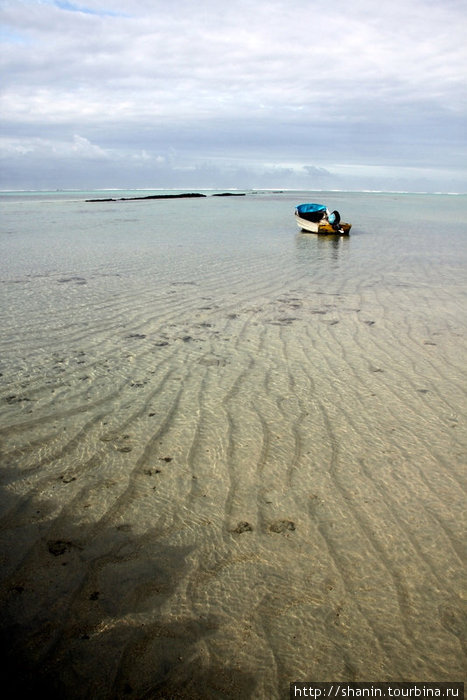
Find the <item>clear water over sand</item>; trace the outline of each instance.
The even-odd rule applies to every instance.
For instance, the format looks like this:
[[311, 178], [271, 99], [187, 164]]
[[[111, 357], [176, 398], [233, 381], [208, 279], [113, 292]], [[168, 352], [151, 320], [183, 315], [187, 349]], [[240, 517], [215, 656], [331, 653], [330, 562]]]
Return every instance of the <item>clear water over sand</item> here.
[[[0, 277], [1, 308], [0, 367], [1, 514], [0, 518], [2, 634], [10, 671], [33, 689], [38, 683], [66, 698], [284, 698], [290, 681], [465, 681], [467, 641], [466, 533], [467, 201], [466, 196], [284, 192], [230, 198], [86, 203], [87, 193], [18, 194], [1, 196]], [[354, 224], [349, 239], [300, 234], [292, 217], [296, 203], [321, 200]]]

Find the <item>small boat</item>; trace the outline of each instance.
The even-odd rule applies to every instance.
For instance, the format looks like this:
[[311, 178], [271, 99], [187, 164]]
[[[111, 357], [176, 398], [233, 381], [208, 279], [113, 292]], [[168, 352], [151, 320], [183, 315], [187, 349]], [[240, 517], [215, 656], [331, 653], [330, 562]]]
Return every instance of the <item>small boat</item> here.
[[298, 204], [295, 210], [295, 215], [297, 224], [300, 229], [305, 232], [321, 234], [348, 235], [352, 224], [342, 222], [338, 211], [333, 211], [331, 214], [325, 205], [313, 203]]

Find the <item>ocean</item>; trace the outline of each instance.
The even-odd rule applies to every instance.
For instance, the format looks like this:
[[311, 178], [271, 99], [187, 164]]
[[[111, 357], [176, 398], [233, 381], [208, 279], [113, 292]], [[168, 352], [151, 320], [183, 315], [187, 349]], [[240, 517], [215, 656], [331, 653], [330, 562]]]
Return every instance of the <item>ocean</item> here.
[[[0, 196], [0, 383], [0, 595], [3, 654], [11, 681], [30, 692], [42, 689], [59, 698], [286, 698], [293, 681], [463, 681], [466, 675], [467, 625], [466, 548], [467, 196], [438, 194], [257, 191], [238, 196], [149, 200], [119, 200], [161, 192], [1, 192]], [[296, 204], [320, 201], [353, 224], [349, 238], [300, 233], [293, 218]], [[86, 202], [111, 197], [118, 201]]]

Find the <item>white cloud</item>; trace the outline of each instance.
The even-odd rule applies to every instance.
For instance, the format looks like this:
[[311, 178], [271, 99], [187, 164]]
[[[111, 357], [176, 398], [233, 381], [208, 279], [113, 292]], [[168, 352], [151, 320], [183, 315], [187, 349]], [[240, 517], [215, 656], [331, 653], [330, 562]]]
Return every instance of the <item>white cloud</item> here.
[[73, 143], [71, 147], [71, 152], [75, 155], [86, 158], [107, 158], [108, 156], [105, 150], [94, 144], [84, 137], [75, 134], [73, 138]]
[[4, 138], [0, 139], [0, 157], [6, 157], [11, 154], [22, 155], [33, 154], [40, 157], [52, 157], [86, 159], [107, 159], [112, 155], [97, 145], [91, 143], [88, 139], [79, 135], [75, 134], [72, 141], [62, 141], [39, 138], [32, 138], [20, 139]]

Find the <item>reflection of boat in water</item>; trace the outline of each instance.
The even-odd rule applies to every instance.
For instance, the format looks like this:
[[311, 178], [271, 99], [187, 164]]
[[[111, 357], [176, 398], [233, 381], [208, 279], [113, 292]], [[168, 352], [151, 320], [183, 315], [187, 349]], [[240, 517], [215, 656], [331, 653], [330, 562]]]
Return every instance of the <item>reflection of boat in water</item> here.
[[298, 204], [295, 210], [296, 221], [299, 228], [303, 231], [310, 233], [348, 235], [351, 227], [350, 223], [341, 222], [339, 211], [333, 211], [331, 214], [325, 205], [313, 203]]

